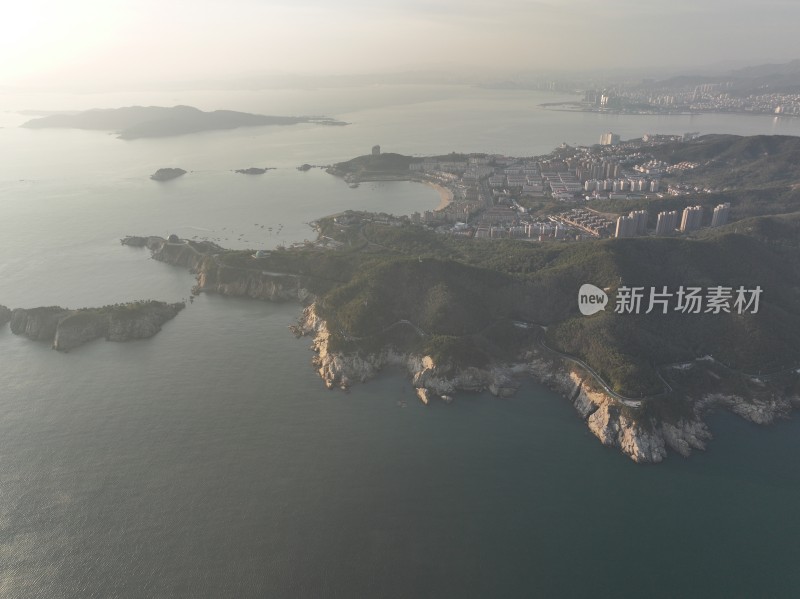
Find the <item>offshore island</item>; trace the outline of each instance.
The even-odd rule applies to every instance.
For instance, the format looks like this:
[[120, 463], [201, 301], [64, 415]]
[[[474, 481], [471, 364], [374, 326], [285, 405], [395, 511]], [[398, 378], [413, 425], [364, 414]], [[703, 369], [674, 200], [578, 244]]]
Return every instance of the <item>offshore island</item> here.
[[95, 339], [104, 338], [109, 341], [121, 342], [136, 339], [150, 338], [160, 331], [163, 324], [175, 317], [185, 306], [183, 302], [170, 304], [152, 300], [110, 305], [97, 308], [84, 308], [72, 310], [58, 306], [41, 307], [29, 309], [18, 308], [11, 310], [0, 304], [0, 327], [10, 324], [11, 332], [28, 338], [35, 341], [49, 342], [55, 350], [66, 352]]
[[[213, 243], [158, 237], [126, 237], [122, 244], [148, 248], [155, 259], [191, 270], [198, 276], [195, 291], [273, 301], [297, 301], [306, 306], [293, 332], [313, 337], [314, 365], [326, 386], [344, 388], [375, 376], [388, 365], [406, 368], [421, 401], [452, 401], [458, 392], [487, 390], [499, 397], [513, 396], [521, 376], [531, 376], [565, 395], [597, 439], [639, 462], [660, 462], [670, 449], [685, 456], [706, 446], [712, 435], [703, 417], [711, 410], [721, 407], [762, 425], [787, 416], [800, 405], [800, 144], [800, 138], [716, 136], [647, 136], [640, 140], [578, 148], [563, 146], [547, 156], [524, 158], [478, 154], [418, 158], [379, 152], [334, 165], [329, 172], [354, 182], [383, 179], [412, 180], [443, 185], [453, 197], [442, 210], [408, 216], [347, 212], [316, 220], [317, 240], [271, 251], [231, 251]], [[699, 310], [680, 310], [663, 299], [687, 288], [718, 290]], [[579, 310], [579, 289], [588, 282], [609, 296], [607, 308], [585, 317]], [[645, 291], [641, 310], [616, 309], [631, 288]], [[734, 296], [736, 289], [753, 291], [746, 311]], [[664, 305], [653, 309], [654, 296]]]
[[286, 126], [304, 123], [331, 126], [342, 126], [348, 124], [332, 118], [319, 116], [277, 116], [254, 114], [227, 110], [203, 111], [193, 107], [183, 105], [171, 107], [137, 106], [108, 109], [94, 109], [76, 113], [54, 114], [29, 120], [21, 126], [28, 129], [58, 128], [115, 131], [120, 139], [126, 140], [183, 135], [206, 131], [234, 129], [243, 127], [266, 126]]

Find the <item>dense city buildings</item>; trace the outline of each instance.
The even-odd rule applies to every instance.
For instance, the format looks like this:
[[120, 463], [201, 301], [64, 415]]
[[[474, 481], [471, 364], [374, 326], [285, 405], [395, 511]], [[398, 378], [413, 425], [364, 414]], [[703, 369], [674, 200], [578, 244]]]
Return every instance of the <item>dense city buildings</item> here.
[[[621, 141], [610, 131], [602, 136], [602, 145], [570, 147], [566, 143], [547, 155], [521, 158], [494, 154], [455, 154], [411, 159], [408, 168], [418, 178], [446, 187], [452, 194], [452, 200], [446, 207], [419, 215], [413, 221], [453, 235], [490, 239], [507, 238], [575, 240], [594, 238], [645, 236], [649, 234], [666, 235], [697, 230], [702, 226], [704, 211], [700, 205], [659, 212], [651, 225], [646, 203], [670, 197], [686, 197], [688, 203], [698, 195], [716, 193], [720, 190], [696, 184], [685, 174], [700, 167], [701, 163], [684, 161], [672, 163], [654, 148], [696, 137], [697, 133], [678, 135], [645, 134], [640, 138]], [[730, 205], [720, 204], [714, 210], [710, 226], [720, 226], [728, 222]], [[594, 209], [594, 202], [608, 209], [608, 201], [619, 203], [608, 212]], [[628, 215], [620, 216], [618, 208], [631, 201]], [[528, 212], [536, 206], [535, 216]]]
[[619, 144], [620, 140], [620, 136], [611, 132], [608, 132], [601, 135], [599, 143], [604, 146], [611, 145], [615, 145]]
[[591, 90], [586, 91], [580, 104], [586, 111], [647, 114], [704, 113], [732, 113], [768, 114], [780, 116], [800, 116], [800, 94], [791, 91], [764, 93], [765, 89], [753, 89], [750, 93], [732, 89], [732, 82], [695, 85], [689, 84], [683, 85], [677, 83], [649, 86], [617, 84], [603, 91]]

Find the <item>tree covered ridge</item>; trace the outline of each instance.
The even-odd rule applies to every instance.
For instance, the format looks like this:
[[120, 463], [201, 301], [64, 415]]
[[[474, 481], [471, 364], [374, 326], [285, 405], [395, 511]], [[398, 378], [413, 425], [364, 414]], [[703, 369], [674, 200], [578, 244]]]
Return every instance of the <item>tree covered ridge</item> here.
[[[431, 352], [460, 365], [480, 365], [492, 360], [509, 359], [535, 341], [536, 333], [513, 326], [514, 321], [547, 325], [546, 344], [586, 361], [620, 393], [634, 396], [659, 392], [663, 388], [657, 373], [657, 366], [711, 355], [735, 370], [765, 372], [800, 364], [800, 213], [783, 216], [754, 218], [708, 232], [697, 238], [648, 238], [616, 239], [568, 244], [534, 244], [516, 241], [464, 240], [443, 236], [415, 226], [388, 227], [370, 223], [360, 225], [367, 238], [380, 238], [382, 248], [369, 252], [355, 244], [328, 255], [328, 265], [335, 269], [336, 260], [343, 260], [343, 283], [329, 286], [320, 296], [320, 312], [331, 324], [333, 349], [370, 351], [388, 345], [401, 349]], [[613, 291], [621, 285], [657, 287], [701, 286], [760, 287], [764, 290], [758, 314], [615, 314], [613, 303], [603, 312], [587, 318], [578, 313], [577, 293], [584, 282]], [[426, 333], [424, 337], [410, 327], [388, 327], [405, 319]], [[359, 268], [352, 269], [352, 260], [359, 261]]]

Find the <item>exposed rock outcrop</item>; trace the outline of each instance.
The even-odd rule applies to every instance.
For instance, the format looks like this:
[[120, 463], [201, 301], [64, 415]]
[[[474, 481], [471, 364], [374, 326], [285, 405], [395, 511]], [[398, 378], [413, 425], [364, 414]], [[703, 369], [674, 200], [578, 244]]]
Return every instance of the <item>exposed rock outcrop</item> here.
[[12, 313], [10, 309], [5, 306], [0, 305], [0, 327], [5, 326], [11, 319]]
[[186, 174], [186, 170], [179, 168], [160, 168], [154, 173], [150, 177], [150, 179], [161, 182], [171, 180]]
[[423, 404], [428, 405], [431, 400], [431, 392], [427, 389], [423, 387], [417, 387], [415, 390], [417, 396]]
[[304, 278], [294, 274], [263, 271], [255, 266], [251, 268], [227, 265], [218, 258], [227, 250], [209, 241], [198, 242], [186, 240], [171, 242], [160, 237], [127, 237], [121, 240], [121, 244], [136, 247], [147, 247], [151, 252], [153, 258], [159, 261], [186, 268], [197, 276], [197, 284], [193, 289], [193, 293], [212, 292], [223, 295], [273, 301], [298, 301], [304, 303], [312, 301], [313, 296], [306, 287]]
[[496, 366], [486, 369], [474, 368], [458, 369], [437, 365], [430, 356], [397, 352], [390, 348], [366, 355], [354, 353], [346, 354], [329, 350], [330, 335], [327, 324], [317, 313], [315, 304], [311, 304], [304, 311], [296, 326], [292, 328], [296, 335], [313, 335], [312, 348], [315, 353], [313, 361], [322, 380], [329, 389], [348, 385], [352, 382], [364, 382], [375, 376], [385, 367], [398, 366], [407, 370], [421, 400], [444, 396], [449, 404], [455, 391], [480, 391], [487, 390], [499, 397], [510, 397], [519, 385], [514, 378], [515, 368]]
[[78, 311], [67, 315], [60, 320], [56, 329], [53, 339], [53, 348], [60, 351], [68, 351], [87, 342], [106, 336], [109, 328], [108, 316], [89, 311]]
[[326, 387], [345, 389], [354, 383], [367, 381], [388, 366], [401, 367], [408, 372], [418, 398], [426, 404], [438, 398], [449, 403], [456, 391], [488, 391], [498, 397], [510, 397], [517, 391], [520, 376], [527, 375], [547, 385], [569, 399], [589, 429], [604, 445], [617, 448], [636, 463], [661, 462], [670, 450], [687, 457], [694, 450], [704, 450], [712, 436], [702, 416], [705, 410], [719, 405], [753, 422], [766, 425], [778, 418], [787, 417], [793, 408], [800, 407], [800, 397], [784, 397], [779, 393], [744, 397], [735, 394], [713, 393], [691, 398], [664, 416], [657, 405], [646, 403], [654, 400], [628, 400], [597, 384], [593, 376], [567, 360], [543, 348], [532, 349], [515, 364], [459, 368], [446, 364], [437, 364], [431, 356], [399, 352], [390, 347], [370, 352], [344, 352], [332, 350], [329, 324], [318, 314], [314, 296], [309, 292], [301, 276], [262, 271], [256, 268], [228, 265], [217, 257], [225, 251], [211, 242], [167, 241], [159, 237], [123, 239], [124, 244], [149, 248], [155, 259], [185, 267], [198, 274], [195, 291], [212, 291], [220, 294], [276, 301], [293, 300], [308, 304], [297, 324], [292, 329], [297, 336], [312, 336], [313, 363]]
[[522, 363], [509, 366], [455, 369], [438, 366], [430, 356], [398, 353], [388, 349], [367, 355], [351, 354], [329, 351], [330, 336], [327, 323], [318, 314], [313, 304], [306, 308], [294, 329], [295, 334], [313, 336], [314, 364], [327, 388], [345, 387], [352, 382], [369, 380], [386, 366], [402, 366], [409, 372], [418, 398], [426, 404], [438, 397], [452, 402], [452, 394], [459, 390], [479, 391], [486, 390], [499, 397], [509, 397], [517, 390], [519, 375], [529, 375], [557, 391], [569, 399], [594, 435], [605, 445], [617, 448], [637, 463], [660, 462], [667, 456], [667, 447], [687, 457], [693, 449], [705, 449], [705, 443], [712, 437], [704, 422], [698, 417], [671, 422], [657, 422], [641, 414], [637, 408], [625, 405], [604, 392], [593, 389], [585, 376], [574, 371], [560, 360], [546, 359], [532, 351]]
[[68, 316], [71, 312], [60, 307], [40, 307], [27, 310], [23, 309], [13, 309], [10, 324], [12, 333], [25, 336], [32, 340], [43, 341], [50, 341], [54, 339], [59, 321]]
[[704, 404], [723, 406], [746, 420], [762, 425], [771, 424], [777, 419], [788, 418], [792, 410], [792, 398], [774, 396], [767, 399], [754, 398], [748, 399], [738, 395], [717, 394], [708, 394], [703, 397]]
[[668, 447], [685, 456], [689, 455], [692, 449], [705, 449], [705, 442], [712, 437], [705, 424], [697, 416], [693, 419], [682, 419], [675, 423], [655, 421], [639, 413], [639, 409], [624, 405], [604, 392], [591, 389], [586, 378], [565, 365], [534, 356], [530, 364], [531, 374], [540, 381], [569, 399], [590, 430], [604, 445], [618, 448], [635, 462], [661, 462], [666, 456]]
[[268, 273], [253, 269], [249, 270], [228, 267], [224, 265], [207, 262], [197, 275], [197, 284], [193, 292], [209, 291], [223, 295], [238, 297], [244, 297], [272, 301], [295, 301], [304, 302], [311, 297], [310, 292], [304, 288], [301, 277], [287, 274]]
[[156, 301], [150, 301], [75, 310], [70, 310], [59, 307], [45, 307], [30, 309], [14, 309], [11, 318], [11, 329], [14, 334], [25, 336], [33, 340], [51, 342], [54, 349], [61, 351], [68, 351], [89, 341], [103, 337], [110, 341], [123, 341], [153, 337], [160, 330], [163, 324], [178, 314], [185, 306], [183, 302], [170, 304]]

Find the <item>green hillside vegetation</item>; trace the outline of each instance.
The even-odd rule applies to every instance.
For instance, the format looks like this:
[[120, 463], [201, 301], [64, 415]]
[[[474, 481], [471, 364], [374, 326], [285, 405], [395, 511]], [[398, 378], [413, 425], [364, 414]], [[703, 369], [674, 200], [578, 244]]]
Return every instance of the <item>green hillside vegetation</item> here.
[[[712, 355], [731, 377], [800, 368], [800, 197], [795, 185], [800, 157], [800, 138], [714, 136], [686, 143], [668, 144], [651, 149], [655, 156], [672, 163], [688, 160], [703, 166], [682, 176], [688, 181], [722, 182], [719, 193], [647, 201], [593, 202], [593, 206], [616, 213], [647, 207], [653, 227], [657, 212], [700, 203], [710, 209], [721, 201], [731, 201], [734, 222], [724, 227], [696, 231], [690, 236], [589, 240], [578, 243], [532, 243], [521, 240], [480, 240], [444, 235], [407, 223], [381, 224], [375, 215], [351, 212], [317, 221], [319, 235], [339, 241], [338, 250], [309, 247], [271, 253], [255, 262], [250, 252], [224, 252], [218, 260], [224, 267], [300, 275], [303, 285], [318, 297], [317, 308], [329, 325], [331, 350], [370, 352], [386, 348], [427, 353], [444, 365], [462, 367], [516, 359], [532, 347], [546, 347], [584, 361], [617, 392], [630, 397], [660, 396], [665, 388], [659, 373], [665, 365]], [[614, 294], [621, 285], [677, 291], [680, 286], [763, 289], [758, 313], [615, 314]], [[391, 153], [357, 158], [331, 167], [333, 173], [359, 180], [382, 177], [411, 178], [408, 165], [421, 159]], [[577, 291], [585, 282], [610, 290], [611, 301], [606, 310], [587, 318], [578, 312]], [[683, 414], [685, 405], [657, 403], [647, 409]], [[466, 156], [453, 154], [442, 158], [465, 161]], [[644, 297], [641, 311], [648, 309], [648, 295]]]
[[[511, 359], [535, 341], [540, 328], [523, 329], [513, 326], [513, 320], [547, 325], [547, 346], [587, 361], [616, 391], [629, 396], [659, 394], [664, 388], [657, 374], [657, 366], [711, 355], [733, 369], [749, 373], [770, 372], [800, 364], [800, 213], [784, 216], [754, 218], [703, 233], [696, 238], [643, 238], [591, 241], [575, 244], [533, 244], [509, 240], [484, 241], [449, 238], [415, 226], [390, 227], [367, 223], [340, 231], [340, 239], [349, 240], [349, 248], [324, 253], [326, 282], [319, 304], [322, 315], [331, 324], [333, 349], [370, 351], [387, 346], [429, 352], [456, 365], [481, 365], [493, 360]], [[758, 314], [614, 314], [612, 305], [593, 317], [582, 317], [577, 310], [577, 289], [586, 282], [614, 290], [621, 284], [648, 288], [666, 286], [673, 292], [680, 286], [726, 286], [764, 289]], [[292, 256], [294, 269], [322, 271], [319, 252]], [[357, 245], [355, 230], [381, 242], [365, 253], [365, 245]]]
[[[421, 163], [423, 159], [395, 153], [382, 153], [378, 155], [364, 155], [333, 165], [327, 172], [340, 176], [348, 176], [360, 181], [391, 178], [398, 179], [414, 179], [420, 177], [420, 173], [411, 171], [408, 166], [413, 163]], [[468, 155], [453, 153], [452, 154], [432, 157], [440, 160], [455, 161], [468, 161]]]
[[700, 205], [705, 208], [703, 226], [709, 226], [714, 206], [728, 201], [731, 205], [731, 221], [738, 220], [750, 217], [791, 213], [800, 209], [800, 187], [795, 189], [788, 185], [783, 186], [759, 188], [726, 190], [710, 194], [699, 194], [695, 196], [667, 197], [655, 199], [611, 200], [606, 199], [593, 201], [591, 207], [601, 212], [625, 214], [633, 210], [648, 210], [648, 227], [654, 230], [657, 220], [658, 212], [676, 210], [681, 211], [686, 207], [692, 205]]
[[731, 205], [731, 222], [756, 216], [794, 213], [800, 209], [800, 138], [787, 136], [760, 136], [744, 137], [732, 135], [708, 135], [688, 142], [672, 142], [647, 149], [657, 159], [673, 164], [687, 161], [699, 164], [697, 168], [668, 175], [664, 182], [683, 184], [716, 190], [712, 192], [677, 197], [671, 196], [656, 199], [600, 200], [592, 202], [592, 207], [602, 212], [624, 214], [632, 210], [647, 209], [650, 229], [655, 227], [658, 213], [662, 211], [680, 210], [690, 205], [704, 206], [704, 227], [710, 224], [714, 206], [728, 201]]
[[688, 142], [676, 142], [654, 147], [649, 150], [655, 157], [673, 164], [684, 161], [700, 163], [700, 167], [686, 173], [680, 180], [706, 183], [716, 187], [734, 187], [748, 189], [768, 187], [773, 188], [790, 185], [800, 182], [798, 167], [800, 163], [800, 138], [791, 136], [754, 136], [746, 137], [731, 135], [707, 135]]
[[354, 158], [348, 161], [335, 164], [334, 168], [342, 173], [353, 173], [357, 174], [376, 173], [395, 173], [400, 172], [407, 173], [412, 162], [421, 162], [423, 159], [415, 159], [411, 157], [395, 153], [382, 153], [376, 156], [370, 155], [365, 155]]

